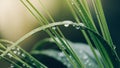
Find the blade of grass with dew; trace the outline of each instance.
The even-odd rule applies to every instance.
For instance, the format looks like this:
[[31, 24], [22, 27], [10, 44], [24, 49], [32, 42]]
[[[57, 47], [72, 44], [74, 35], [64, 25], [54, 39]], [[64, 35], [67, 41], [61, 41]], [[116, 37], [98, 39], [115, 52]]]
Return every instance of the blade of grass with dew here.
[[[95, 52], [93, 48], [93, 46], [85, 31], [82, 31], [82, 32], [85, 37], [85, 38], [90, 46], [91, 49], [96, 59], [96, 60], [101, 68], [103, 68], [103, 64], [101, 62], [99, 58], [98, 60], [98, 57]], [[72, 6], [70, 1], [68, 0], [67, 0], [68, 4], [69, 5], [71, 10], [72, 10], [73, 15], [78, 23], [80, 22], [73, 8], [72, 7], [74, 6]]]
[[[22, 58], [24, 59], [20, 58], [19, 59], [19, 55], [18, 58], [12, 51], [8, 51], [10, 52], [13, 57], [14, 55], [14, 59], [18, 61], [19, 62], [21, 62], [24, 66], [22, 67], [25, 67], [26, 64], [26, 67], [33, 67], [31, 66], [34, 62], [35, 65], [32, 66], [36, 66], [38, 68], [40, 67], [47, 68], [46, 66], [41, 63], [33, 57], [28, 53], [21, 48], [19, 47], [16, 48], [18, 49], [19, 48], [21, 50], [22, 54], [21, 54], [24, 58], [26, 55], [27, 59]], [[7, 40], [1, 39], [0, 38], [0, 42], [8, 43], [12, 45], [15, 43], [12, 42]], [[29, 62], [26, 61], [30, 60], [29, 61]], [[23, 55], [24, 53], [24, 57]], [[4, 53], [4, 52], [3, 51], [3, 53]], [[4, 56], [3, 55], [3, 57], [4, 57]], [[29, 59], [28, 60], [28, 58], [29, 58]], [[23, 60], [24, 60], [24, 61], [23, 62]], [[33, 61], [30, 61], [31, 60]]]
[[[72, 48], [70, 48], [70, 46], [68, 45], [67, 50], [69, 50], [70, 53], [72, 53], [72, 55], [75, 58], [76, 62], [79, 64], [78, 66], [80, 65], [80, 67], [82, 66], [81, 62], [78, 61], [81, 61], [77, 57], [72, 49]], [[43, 22], [45, 21], [45, 23], [49, 23], [44, 16], [40, 14], [39, 11], [32, 4], [30, 1], [27, 1], [31, 6], [38, 14], [42, 18]], [[55, 34], [56, 36], [59, 36], [59, 34], [56, 31], [52, 30], [50, 28], [51, 32], [47, 31], [48, 34], [52, 37], [50, 34], [51, 34], [52, 31], [53, 34]], [[64, 37], [59, 29], [58, 30], [60, 34], [62, 35], [62, 37]], [[64, 43], [65, 46], [67, 46], [59, 37], [58, 38], [61, 40], [62, 43]], [[70, 49], [68, 49], [68, 46]], [[68, 43], [67, 43], [68, 44]], [[73, 55], [74, 54], [74, 55]]]
[[100, 23], [100, 26], [104, 39], [106, 39], [110, 45], [110, 46], [113, 50], [115, 55], [116, 55], [117, 60], [120, 62], [120, 59], [116, 52], [114, 48], [115, 48], [115, 47], [112, 41], [109, 30], [107, 24], [107, 22], [105, 18], [104, 12], [102, 7], [101, 0], [96, 1], [92, 0], [93, 6], [94, 4], [95, 11], [98, 16], [99, 17], [97, 17], [99, 21], [100, 19], [99, 25]]
[[13, 47], [17, 46], [20, 42], [24, 41], [24, 39], [28, 38], [28, 37], [37, 32], [43, 30], [47, 28], [50, 28], [57, 25], [61, 25], [68, 24], [73, 24], [70, 22], [62, 22], [64, 23], [58, 22], [60, 23], [54, 23], [40, 27], [36, 29], [35, 29], [31, 32], [27, 34], [21, 38], [17, 41], [15, 42], [17, 43], [15, 43], [11, 46], [4, 52], [2, 52], [4, 53], [0, 55], [3, 56], [7, 54]]
[[[15, 47], [16, 46], [25, 39], [32, 35], [33, 34], [39, 31], [49, 28], [54, 26], [63, 25], [67, 23], [68, 24], [74, 25], [78, 25], [82, 27], [82, 28], [86, 28], [82, 26], [84, 25], [82, 25], [70, 22], [62, 22], [64, 23], [58, 22], [60, 23], [52, 23], [48, 25], [41, 27], [40, 27], [36, 29], [35, 29], [24, 36], [11, 46], [10, 45], [9, 50], [7, 50], [1, 55], [4, 56], [11, 48], [12, 50], [13, 45]], [[95, 33], [95, 32], [94, 31], [94, 33]]]
[[[8, 55], [10, 58], [5, 57], [0, 55], [0, 56], [4, 58], [8, 58], [4, 60], [7, 60], [13, 63], [13, 62], [16, 63], [12, 60], [9, 59], [12, 58], [17, 61], [27, 66], [28, 67], [32, 67], [26, 63], [18, 57], [13, 53], [10, 51], [8, 51], [10, 52], [5, 55]], [[6, 50], [8, 48], [4, 47], [4, 45], [0, 43], [0, 47], [1, 46]], [[4, 52], [4, 51], [3, 50], [3, 52]], [[1, 58], [1, 59], [2, 59], [3, 58]], [[15, 64], [15, 66], [16, 66], [16, 65]], [[18, 65], [17, 64], [17, 66], [18, 66]], [[20, 66], [21, 66], [21, 65], [20, 64]]]
[[[103, 59], [104, 59], [104, 61], [106, 61], [106, 63], [105, 64], [107, 64], [107, 66], [109, 67], [109, 65], [111, 65], [110, 67], [112, 67], [112, 62], [110, 61], [109, 57], [105, 51], [105, 50], [103, 51], [104, 53], [101, 52], [102, 55], [103, 55]], [[94, 40], [95, 45], [97, 45], [97, 48], [100, 47], [100, 45], [101, 43], [99, 42], [99, 40], [96, 39], [94, 36], [94, 35], [92, 35], [91, 33], [90, 34], [92, 35], [92, 37], [94, 37], [94, 38], [92, 38]], [[84, 10], [84, 7], [82, 6], [82, 9], [80, 10], [79, 8], [79, 6], [77, 7], [78, 11], [80, 10], [81, 11], [81, 10]], [[83, 14], [86, 14], [85, 16], [87, 16], [86, 12], [85, 11], [83, 11]], [[103, 50], [103, 49], [99, 49], [99, 51]], [[74, 2], [76, 4], [74, 1], [72, 1], [72, 4]], [[90, 20], [86, 18], [86, 20]], [[107, 60], [104, 57], [106, 57], [107, 58]], [[92, 27], [88, 25], [89, 27]], [[91, 22], [91, 24], [93, 23]], [[108, 64], [107, 62], [109, 62]], [[106, 53], [104, 54], [104, 53]], [[81, 2], [82, 3], [82, 2]], [[76, 5], [77, 6], [77, 5]], [[88, 17], [89, 18], [89, 17]], [[97, 40], [97, 41], [96, 41]]]

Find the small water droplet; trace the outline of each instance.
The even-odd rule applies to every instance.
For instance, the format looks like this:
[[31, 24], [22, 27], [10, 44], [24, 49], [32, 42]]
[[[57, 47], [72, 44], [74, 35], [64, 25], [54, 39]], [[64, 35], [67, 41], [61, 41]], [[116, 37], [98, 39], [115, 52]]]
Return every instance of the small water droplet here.
[[27, 65], [23, 64], [22, 66], [25, 67]]
[[70, 68], [71, 66], [70, 62], [68, 65], [67, 63], [67, 67]]
[[17, 52], [18, 51], [21, 49], [17, 48]]
[[75, 27], [75, 24], [71, 25], [74, 27]]
[[32, 63], [32, 65], [37, 65], [34, 63]]
[[10, 68], [14, 68], [14, 65], [12, 64], [10, 64]]
[[17, 51], [13, 51], [14, 54], [17, 54]]
[[80, 26], [77, 26], [74, 28], [79, 29], [80, 29]]
[[15, 50], [15, 47], [13, 47], [12, 50]]
[[54, 30], [57, 28], [55, 26], [51, 28]]
[[25, 54], [23, 53], [20, 55], [23, 57], [25, 57]]
[[8, 53], [7, 55], [8, 55], [10, 59], [12, 56], [12, 54]]
[[74, 5], [74, 3], [71, 4]]
[[31, 61], [35, 61], [32, 59], [31, 57]]
[[65, 27], [69, 27], [69, 24], [64, 24]]
[[116, 49], [116, 47], [117, 46], [113, 45], [113, 48]]
[[62, 63], [65, 65], [67, 65], [67, 62]]
[[69, 57], [72, 58], [71, 54]]
[[17, 51], [17, 55], [20, 55], [21, 54], [20, 50], [18, 53]]
[[89, 62], [88, 66], [92, 66], [91, 62], [90, 64]]
[[85, 64], [88, 64], [89, 62], [89, 60], [87, 60], [86, 59]]
[[58, 53], [59, 56], [61, 57], [65, 56], [63, 52]]
[[87, 59], [88, 57], [89, 56], [85, 55], [84, 54], [83, 59]]

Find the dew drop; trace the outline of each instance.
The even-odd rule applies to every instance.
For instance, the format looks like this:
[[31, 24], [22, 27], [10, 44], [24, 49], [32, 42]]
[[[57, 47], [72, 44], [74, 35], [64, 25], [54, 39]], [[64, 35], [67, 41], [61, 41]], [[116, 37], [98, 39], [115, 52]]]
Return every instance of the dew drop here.
[[68, 65], [67, 63], [68, 68], [72, 67], [71, 66], [70, 62]]
[[74, 27], [75, 27], [75, 24], [71, 25]]
[[20, 55], [23, 57], [25, 57], [25, 54], [23, 53]]
[[116, 49], [116, 47], [117, 46], [113, 45], [113, 48]]
[[74, 3], [71, 4], [74, 5]]
[[74, 28], [79, 29], [80, 29], [80, 26], [77, 26]]
[[12, 64], [10, 64], [10, 68], [14, 68], [14, 65]]
[[64, 24], [65, 27], [69, 27], [69, 24]]
[[17, 52], [18, 51], [21, 49], [17, 48]]
[[31, 64], [35, 66], [37, 64], [33, 63]]
[[51, 28], [54, 30], [57, 28], [55, 26]]
[[61, 53], [57, 54], [61, 57], [65, 56], [63, 52], [59, 52]]
[[85, 64], [88, 64], [89, 62], [89, 60], [87, 60], [86, 59]]
[[88, 57], [89, 56], [85, 55], [84, 54], [83, 59], [87, 59]]
[[35, 61], [32, 59], [31, 57], [31, 61]]
[[92, 66], [91, 62], [90, 64], [89, 62], [88, 66]]
[[67, 62], [62, 63], [65, 65], [67, 65]]
[[14, 54], [17, 54], [17, 51], [13, 51]]
[[71, 54], [69, 57], [72, 58]]
[[25, 67], [27, 65], [23, 64], [22, 66]]
[[18, 53], [17, 51], [17, 55], [20, 55], [21, 54], [20, 50]]
[[15, 47], [13, 47], [12, 50], [15, 50]]
[[8, 53], [7, 55], [8, 55], [10, 59], [12, 56], [12, 54]]

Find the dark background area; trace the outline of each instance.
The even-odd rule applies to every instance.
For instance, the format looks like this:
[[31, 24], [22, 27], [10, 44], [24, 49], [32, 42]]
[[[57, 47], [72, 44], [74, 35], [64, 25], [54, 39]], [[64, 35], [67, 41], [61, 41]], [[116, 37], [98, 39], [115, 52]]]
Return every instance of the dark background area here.
[[104, 10], [108, 25], [110, 31], [114, 44], [115, 46], [116, 44], [116, 49], [118, 53], [119, 57], [120, 55], [120, 45], [119, 47], [120, 43], [120, 0], [102, 0]]

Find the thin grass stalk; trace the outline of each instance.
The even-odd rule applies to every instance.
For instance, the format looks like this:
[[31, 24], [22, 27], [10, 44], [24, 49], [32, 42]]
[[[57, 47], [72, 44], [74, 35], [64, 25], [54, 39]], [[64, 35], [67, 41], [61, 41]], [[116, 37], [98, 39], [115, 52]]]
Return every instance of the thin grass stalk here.
[[[101, 5], [101, 1], [99, 0], [99, 2], [96, 2], [93, 0], [92, 1], [97, 17], [100, 26], [100, 29], [101, 29], [104, 39], [106, 39], [110, 45], [110, 46], [116, 56], [117, 60], [120, 62], [120, 59], [119, 56], [117, 54], [116, 50], [115, 50], [115, 45], [113, 43], [108, 29], [107, 23], [105, 18], [105, 16], [103, 11], [103, 8], [101, 7], [102, 5]], [[99, 4], [98, 3], [99, 3]], [[98, 5], [97, 4], [98, 4]], [[99, 5], [99, 6], [98, 5]], [[109, 37], [109, 38], [108, 38]], [[109, 40], [108, 40], [109, 39]]]
[[108, 29], [107, 23], [105, 17], [101, 3], [101, 0], [97, 0], [93, 1], [95, 4], [98, 11], [98, 13], [100, 17], [101, 22], [102, 26], [101, 24], [101, 29], [103, 29], [105, 34], [102, 36], [108, 41], [109, 45], [110, 43], [112, 48], [113, 44], [110, 34], [110, 33]]

